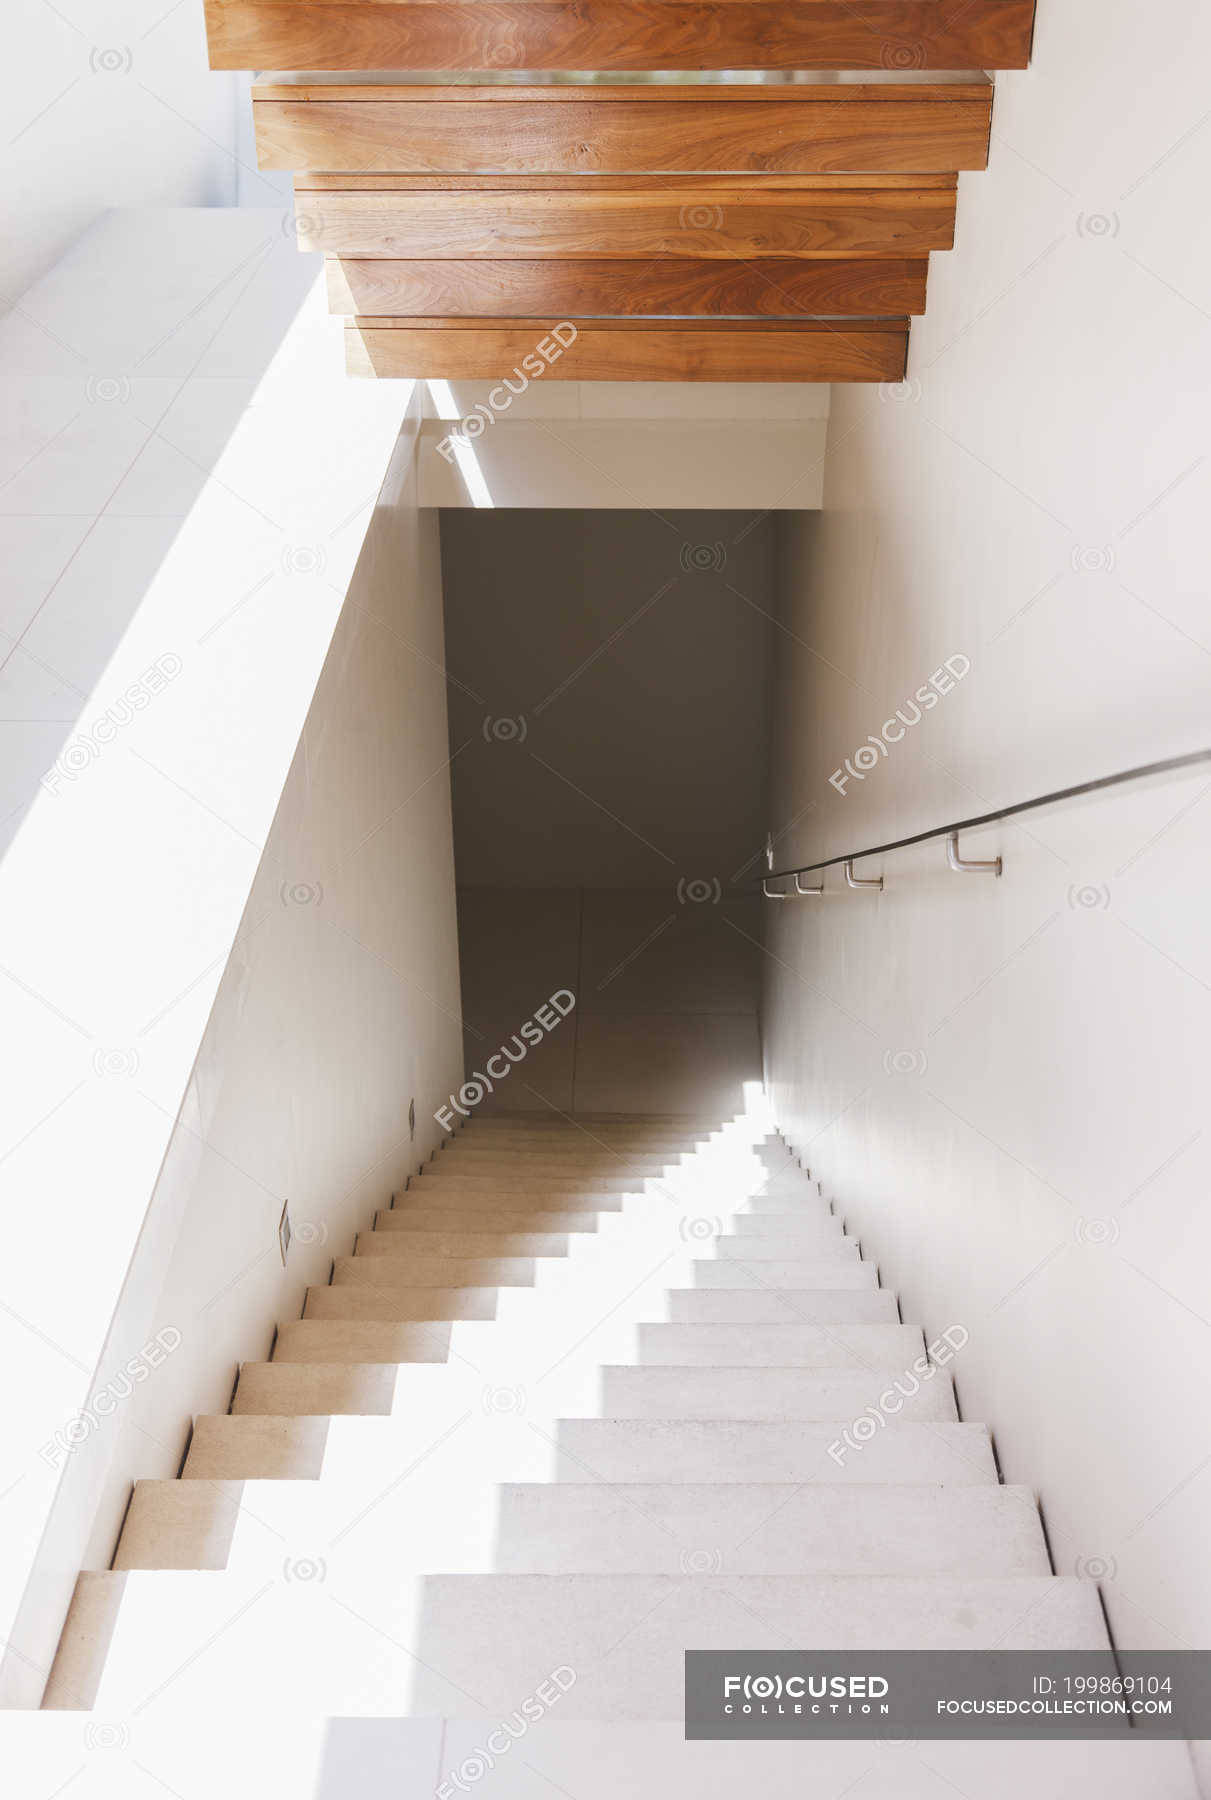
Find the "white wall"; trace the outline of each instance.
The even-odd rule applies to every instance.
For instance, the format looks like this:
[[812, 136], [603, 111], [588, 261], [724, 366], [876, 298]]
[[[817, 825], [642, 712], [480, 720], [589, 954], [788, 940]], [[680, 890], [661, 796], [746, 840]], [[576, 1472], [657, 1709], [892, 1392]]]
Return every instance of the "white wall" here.
[[[201, 0], [173, 7], [168, 0], [55, 0], [12, 0], [5, 10], [6, 89], [4, 147], [0, 154], [0, 234], [6, 246], [1, 311], [20, 296], [106, 208], [128, 206], [232, 205], [242, 173], [247, 204], [283, 204], [237, 142], [237, 79], [229, 74], [208, 71]], [[137, 307], [137, 289], [128, 298]]]
[[662, 888], [675, 903], [679, 883], [703, 880], [725, 889], [759, 849], [763, 827], [774, 601], [772, 520], [763, 514], [466, 510], [442, 515], [456, 838], [460, 884], [473, 886]]
[[[0, 1098], [0, 1168], [7, 1248], [0, 1288], [0, 1352], [23, 1379], [9, 1388], [0, 1458], [0, 1631], [5, 1701], [36, 1703], [78, 1567], [110, 1549], [125, 1481], [174, 1466], [192, 1407], [222, 1404], [238, 1356], [264, 1353], [279, 1306], [291, 1306], [337, 1245], [423, 1148], [407, 1145], [407, 1100], [415, 1093], [419, 1128], [459, 1062], [435, 521], [418, 521], [408, 474], [417, 422], [410, 383], [349, 383], [316, 268], [283, 239], [276, 214], [205, 209], [106, 215], [0, 327], [0, 476], [8, 583], [2, 625], [7, 845], [0, 866], [5, 1072]], [[124, 1409], [105, 1415], [67, 1456], [47, 1452], [163, 1321], [181, 1331], [182, 1345]], [[303, 1232], [284, 1276], [275, 1260], [282, 1198]]]
[[[1207, 612], [1205, 523], [1211, 498], [1206, 401], [1211, 362], [1211, 254], [1201, 218], [1209, 159], [1204, 78], [1211, 22], [1196, 0], [1100, 7], [1053, 0], [1040, 8], [1033, 69], [999, 82], [989, 174], [962, 178], [956, 252], [934, 261], [928, 317], [917, 323], [903, 392], [834, 391], [824, 512], [783, 528], [783, 621], [802, 643], [781, 637], [772, 816], [784, 865], [812, 860], [1210, 741], [1211, 623]], [[966, 854], [1005, 853], [1003, 880], [948, 874], [939, 845], [886, 859], [883, 895], [847, 893], [833, 873], [828, 898], [769, 907], [767, 1068], [781, 1123], [930, 1333], [958, 1321], [972, 1333], [956, 1372], [964, 1413], [992, 1422], [1005, 1478], [1038, 1486], [1058, 1570], [1102, 1573], [1112, 1627], [1123, 1645], [1211, 1645], [1211, 1580], [1204, 1548], [1211, 1484], [1206, 1395], [1211, 1366], [1211, 1138], [1206, 1129], [1211, 1009], [1206, 900], [1211, 870], [1211, 787], [1205, 773], [972, 836]], [[948, 656], [969, 657], [971, 673], [842, 797], [828, 779]]]
[[[432, 1115], [458, 1081], [461, 1051], [459, 986], [436, 514], [415, 509], [414, 434], [402, 438], [358, 563], [202, 1043], [127, 1288], [147, 1256], [147, 1279], [163, 1281], [149, 1328], [141, 1315], [133, 1336], [179, 1331], [181, 1347], [126, 1408], [84, 1566], [108, 1567], [133, 1478], [176, 1475], [194, 1414], [226, 1411], [240, 1360], [266, 1358], [277, 1322], [300, 1315], [307, 1284], [326, 1284], [332, 1256], [351, 1253], [354, 1238], [443, 1137]], [[181, 1223], [166, 1267], [155, 1224], [160, 1212]], [[278, 1223], [287, 1201], [294, 1237], [285, 1268], [279, 1255]]]

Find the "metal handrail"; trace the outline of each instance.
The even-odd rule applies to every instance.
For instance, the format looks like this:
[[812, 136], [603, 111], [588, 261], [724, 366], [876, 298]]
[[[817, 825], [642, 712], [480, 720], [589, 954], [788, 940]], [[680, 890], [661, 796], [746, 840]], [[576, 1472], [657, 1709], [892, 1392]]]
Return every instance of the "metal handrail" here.
[[[1211, 763], [1211, 747], [1132, 768], [1044, 794], [1034, 798], [866, 848], [795, 867], [768, 871], [761, 884], [766, 898], [781, 900], [824, 893], [823, 885], [804, 888], [798, 877], [836, 867], [845, 867], [847, 886], [881, 888], [882, 879], [863, 881], [853, 876], [853, 862], [940, 839], [948, 840], [948, 866], [960, 873], [980, 872], [1001, 875], [1001, 857], [985, 862], [967, 862], [959, 855], [958, 834], [1012, 818], [1062, 802], [1138, 780], [1176, 772]], [[794, 877], [795, 892], [771, 892], [768, 883]], [[772, 844], [767, 851], [767, 858], [772, 864]]]

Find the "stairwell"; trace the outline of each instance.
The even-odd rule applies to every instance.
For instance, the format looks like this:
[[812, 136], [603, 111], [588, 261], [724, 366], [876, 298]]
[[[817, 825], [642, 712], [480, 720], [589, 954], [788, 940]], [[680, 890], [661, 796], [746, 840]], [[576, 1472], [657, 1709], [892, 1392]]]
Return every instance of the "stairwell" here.
[[[911, 1800], [950, 1793], [1062, 1795], [1093, 1775], [1105, 1796], [1192, 1794], [1182, 1744], [684, 1744], [680, 1727], [685, 1648], [1107, 1648], [1096, 1584], [1053, 1575], [1034, 1494], [1001, 1484], [988, 1426], [962, 1418], [947, 1358], [963, 1334], [940, 1337], [926, 1374], [922, 1330], [901, 1321], [895, 1296], [790, 1149], [758, 1120], [545, 1116], [480, 1118], [432, 1158], [280, 1328], [269, 1360], [242, 1366], [228, 1414], [198, 1418], [179, 1480], [137, 1482], [111, 1570], [82, 1575], [44, 1704], [166, 1731], [208, 1715], [224, 1718], [245, 1791], [282, 1791], [315, 1775], [320, 1728], [330, 1732], [318, 1796], [350, 1791], [332, 1776], [332, 1732], [388, 1727], [376, 1763], [358, 1762], [362, 1796], [450, 1794], [482, 1781], [486, 1795], [665, 1793], [673, 1780], [720, 1797], [757, 1772], [769, 1795], [862, 1793]], [[199, 1768], [227, 1781], [233, 1770], [217, 1746], [198, 1747]], [[507, 1748], [484, 1761], [478, 1746], [492, 1729]], [[861, 1415], [886, 1419], [871, 1436], [851, 1428]]]

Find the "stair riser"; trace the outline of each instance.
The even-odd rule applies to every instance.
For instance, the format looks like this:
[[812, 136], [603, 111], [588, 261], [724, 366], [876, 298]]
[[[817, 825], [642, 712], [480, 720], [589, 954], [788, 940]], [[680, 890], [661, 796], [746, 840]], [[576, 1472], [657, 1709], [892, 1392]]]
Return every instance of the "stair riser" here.
[[1027, 1489], [988, 1488], [869, 1487], [720, 1484], [712, 1486], [598, 1483], [507, 1486], [502, 1491], [496, 1567], [502, 1573], [766, 1574], [773, 1575], [1046, 1576], [1051, 1568], [1034, 1499]]
[[814, 1325], [794, 1323], [769, 1325], [690, 1325], [668, 1324], [640, 1325], [638, 1333], [638, 1361], [642, 1366], [811, 1368], [908, 1368], [924, 1349], [921, 1330], [900, 1324], [850, 1325]]
[[273, 1351], [273, 1363], [349, 1363], [353, 1364], [442, 1363], [448, 1360], [451, 1328], [448, 1324], [399, 1323], [358, 1320], [332, 1320], [304, 1319], [281, 1325]]
[[899, 1314], [895, 1297], [888, 1289], [838, 1290], [680, 1289], [668, 1293], [669, 1321], [684, 1324], [765, 1324], [898, 1323]]
[[333, 1287], [360, 1285], [377, 1287], [396, 1286], [414, 1288], [431, 1286], [438, 1289], [456, 1287], [532, 1287], [535, 1281], [536, 1259], [528, 1256], [454, 1258], [450, 1256], [415, 1255], [404, 1258], [375, 1255], [335, 1259], [332, 1280]]
[[408, 1206], [377, 1212], [373, 1230], [408, 1234], [423, 1231], [445, 1233], [451, 1230], [498, 1234], [503, 1232], [542, 1233], [592, 1232], [597, 1230], [597, 1212], [588, 1210], [572, 1213], [534, 1207], [525, 1211], [429, 1209], [427, 1205]]
[[448, 1234], [425, 1231], [401, 1232], [393, 1231], [358, 1234], [355, 1246], [355, 1257], [370, 1260], [404, 1258], [420, 1256], [467, 1260], [495, 1257], [546, 1257], [567, 1255], [569, 1248], [569, 1234], [522, 1232], [471, 1233], [451, 1230]]
[[756, 1290], [767, 1294], [782, 1289], [861, 1290], [878, 1288], [878, 1270], [872, 1262], [798, 1258], [766, 1259], [750, 1257], [743, 1261], [736, 1259], [696, 1260], [693, 1265], [693, 1278], [696, 1289]]
[[862, 1250], [859, 1241], [836, 1233], [817, 1234], [809, 1228], [780, 1225], [765, 1235], [751, 1235], [742, 1238], [723, 1233], [715, 1241], [716, 1254], [719, 1260], [748, 1262], [758, 1265], [766, 1262], [775, 1263], [791, 1257], [804, 1260], [811, 1258], [826, 1262], [858, 1261]]
[[388, 1415], [392, 1410], [398, 1370], [387, 1364], [356, 1365], [348, 1364], [327, 1365], [276, 1363], [246, 1363], [242, 1367], [232, 1403], [232, 1413], [286, 1417], [336, 1415]]
[[421, 1629], [426, 1665], [417, 1672], [413, 1712], [450, 1714], [469, 1691], [483, 1708], [507, 1715], [517, 1695], [534, 1692], [549, 1675], [553, 1660], [575, 1671], [576, 1681], [560, 1701], [561, 1718], [683, 1717], [685, 1648], [754, 1650], [989, 1649], [1107, 1649], [1108, 1640], [1095, 1584], [1071, 1579], [928, 1579], [719, 1576], [451, 1576], [432, 1577], [426, 1584]]
[[[678, 1367], [611, 1367], [602, 1371], [602, 1414], [613, 1418], [803, 1421], [841, 1420], [850, 1423], [873, 1414], [875, 1433], [887, 1429], [887, 1419], [954, 1421], [957, 1415], [950, 1376], [939, 1373], [915, 1386], [902, 1369], [820, 1372], [797, 1368], [704, 1368]], [[864, 1451], [862, 1435], [871, 1428], [863, 1425], [847, 1461], [859, 1461]]]
[[196, 1421], [181, 1479], [236, 1482], [251, 1479], [316, 1479], [321, 1473], [329, 1429], [328, 1417], [277, 1418], [233, 1415], [204, 1415]]
[[303, 1312], [304, 1319], [335, 1319], [430, 1323], [449, 1321], [490, 1321], [496, 1316], [498, 1291], [495, 1287], [474, 1287], [461, 1289], [417, 1288], [361, 1288], [352, 1284], [309, 1289]]
[[817, 1422], [641, 1420], [602, 1419], [562, 1420], [557, 1432], [556, 1480], [673, 1483], [774, 1483], [868, 1485], [916, 1483], [956, 1485], [996, 1485], [998, 1477], [988, 1434], [983, 1427], [950, 1423], [919, 1424], [894, 1422], [876, 1435], [857, 1456], [845, 1454], [842, 1436], [851, 1420]]

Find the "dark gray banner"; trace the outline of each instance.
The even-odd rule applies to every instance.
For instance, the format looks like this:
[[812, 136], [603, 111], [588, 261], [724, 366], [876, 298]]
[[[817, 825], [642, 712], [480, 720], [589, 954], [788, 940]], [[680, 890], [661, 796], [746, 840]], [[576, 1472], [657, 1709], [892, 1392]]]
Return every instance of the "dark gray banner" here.
[[1135, 1653], [988, 1651], [751, 1652], [687, 1651], [685, 1657], [685, 1734], [687, 1739], [1080, 1739], [1118, 1737], [1211, 1738], [1211, 1652]]

